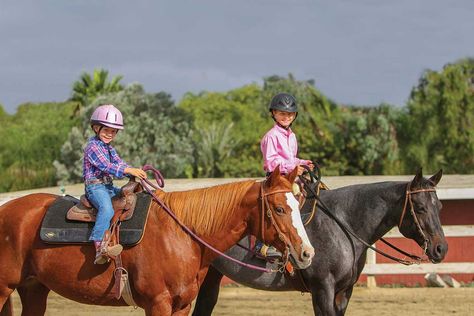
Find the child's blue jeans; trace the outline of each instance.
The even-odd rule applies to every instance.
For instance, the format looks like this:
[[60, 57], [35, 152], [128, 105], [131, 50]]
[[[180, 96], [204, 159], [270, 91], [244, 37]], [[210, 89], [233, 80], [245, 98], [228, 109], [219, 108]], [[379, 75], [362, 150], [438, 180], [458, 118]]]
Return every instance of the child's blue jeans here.
[[90, 184], [85, 186], [85, 190], [87, 198], [98, 211], [96, 221], [89, 240], [96, 241], [101, 241], [104, 235], [105, 231], [109, 228], [111, 220], [114, 214], [111, 198], [120, 192], [120, 188], [114, 187], [112, 183], [108, 184]]

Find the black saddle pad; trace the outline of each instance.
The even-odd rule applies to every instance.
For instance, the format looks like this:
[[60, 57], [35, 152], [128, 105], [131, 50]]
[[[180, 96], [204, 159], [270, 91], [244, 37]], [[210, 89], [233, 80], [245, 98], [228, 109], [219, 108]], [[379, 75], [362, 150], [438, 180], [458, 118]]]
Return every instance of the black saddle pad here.
[[[74, 221], [66, 219], [66, 213], [75, 204], [79, 203], [79, 200], [71, 196], [65, 196], [63, 197], [58, 197], [48, 209], [42, 223], [40, 231], [40, 239], [47, 243], [89, 243], [89, 237], [95, 223]], [[141, 239], [144, 231], [151, 199], [151, 195], [144, 193], [138, 193], [136, 206], [132, 218], [121, 223], [120, 230], [120, 243], [123, 245], [136, 245]]]

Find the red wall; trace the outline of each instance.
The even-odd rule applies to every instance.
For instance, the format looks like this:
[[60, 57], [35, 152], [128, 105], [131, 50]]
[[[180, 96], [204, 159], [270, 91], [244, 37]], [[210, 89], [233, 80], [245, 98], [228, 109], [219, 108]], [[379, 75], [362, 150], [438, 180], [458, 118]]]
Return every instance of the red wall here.
[[474, 200], [445, 200], [447, 201], [442, 201], [443, 207], [440, 214], [441, 222], [444, 225], [474, 225]]

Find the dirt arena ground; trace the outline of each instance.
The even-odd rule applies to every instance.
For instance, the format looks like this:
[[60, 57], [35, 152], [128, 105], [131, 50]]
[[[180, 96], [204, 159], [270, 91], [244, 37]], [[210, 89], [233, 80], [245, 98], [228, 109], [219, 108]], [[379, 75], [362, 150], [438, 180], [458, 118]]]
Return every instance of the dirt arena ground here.
[[[385, 288], [369, 289], [359, 287], [355, 289], [346, 315], [351, 316], [374, 315], [429, 315], [433, 316], [442, 315], [474, 315], [474, 288], [447, 289], [433, 288]], [[280, 293], [260, 291], [244, 287], [229, 286], [222, 288], [220, 299], [213, 315], [222, 316], [262, 316], [313, 315], [310, 296], [308, 294], [302, 295], [296, 292], [284, 292]], [[122, 316], [145, 315], [142, 309], [135, 310], [131, 307], [105, 307], [84, 305], [69, 301], [51, 292], [49, 299], [46, 316], [82, 316], [117, 315]], [[14, 296], [15, 315], [20, 315], [21, 306], [16, 292]]]

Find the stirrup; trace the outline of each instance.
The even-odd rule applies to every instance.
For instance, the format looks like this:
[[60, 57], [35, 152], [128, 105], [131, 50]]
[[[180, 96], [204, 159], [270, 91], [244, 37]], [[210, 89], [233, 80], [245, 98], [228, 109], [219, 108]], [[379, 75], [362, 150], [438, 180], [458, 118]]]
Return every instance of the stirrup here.
[[282, 257], [282, 254], [272, 246], [269, 246], [265, 244], [262, 244], [260, 248], [260, 249], [257, 250], [257, 256], [262, 259], [266, 260], [270, 260], [280, 258]]
[[281, 258], [282, 256], [282, 255], [275, 247], [271, 246], [267, 246], [265, 250], [265, 257], [269, 259], [274, 259]]

